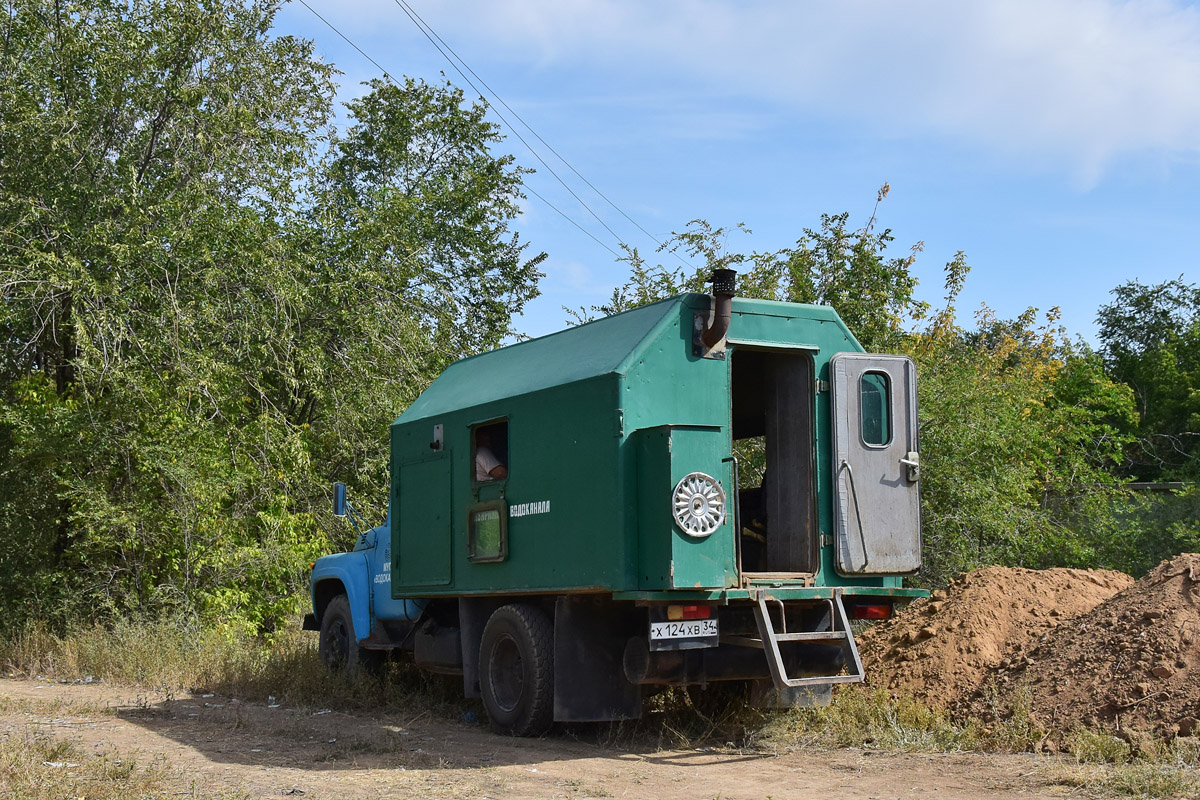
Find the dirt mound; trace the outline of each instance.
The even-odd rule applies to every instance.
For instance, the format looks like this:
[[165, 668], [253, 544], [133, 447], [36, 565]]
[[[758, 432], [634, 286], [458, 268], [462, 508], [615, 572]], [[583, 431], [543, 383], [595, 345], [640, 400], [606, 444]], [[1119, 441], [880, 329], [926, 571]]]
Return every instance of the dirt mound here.
[[1084, 614], [1134, 582], [1128, 575], [1113, 571], [1063, 569], [1035, 570], [990, 566], [961, 576], [927, 600], [914, 602], [893, 619], [867, 630], [860, 638], [860, 648], [869, 682], [913, 695], [929, 705], [956, 707], [978, 692], [991, 671], [1011, 666], [1027, 648], [1062, 622]]
[[1109, 727], [1122, 732], [1169, 735], [1200, 735], [1200, 554], [1183, 554], [1158, 566], [1144, 578], [1082, 616], [1058, 627], [995, 675], [991, 681], [1002, 697], [1015, 698], [1019, 690], [1028, 690], [1034, 718], [1054, 731], [1065, 732], [1078, 725]]

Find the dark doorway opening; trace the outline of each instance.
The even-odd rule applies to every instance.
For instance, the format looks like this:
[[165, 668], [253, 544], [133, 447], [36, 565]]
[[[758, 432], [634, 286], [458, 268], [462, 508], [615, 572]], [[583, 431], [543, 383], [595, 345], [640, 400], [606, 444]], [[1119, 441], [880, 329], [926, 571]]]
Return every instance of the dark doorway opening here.
[[810, 354], [792, 351], [749, 350], [738, 348], [732, 355], [732, 433], [734, 454], [738, 459], [741, 569], [742, 573], [815, 573], [819, 567], [816, 528], [814, 441], [814, 366]]

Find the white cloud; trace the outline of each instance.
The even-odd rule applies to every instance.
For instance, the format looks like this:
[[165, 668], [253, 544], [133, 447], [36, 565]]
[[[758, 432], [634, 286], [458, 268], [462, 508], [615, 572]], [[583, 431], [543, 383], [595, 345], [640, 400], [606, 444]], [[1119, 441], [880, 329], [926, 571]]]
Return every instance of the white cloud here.
[[[413, 5], [472, 66], [497, 58], [573, 78], [608, 79], [615, 93], [641, 86], [656, 92], [673, 86], [686, 93], [711, 91], [715, 109], [726, 113], [739, 98], [770, 101], [789, 113], [859, 125], [874, 134], [942, 137], [947, 141], [1068, 166], [1073, 174], [1092, 180], [1116, 158], [1149, 154], [1194, 160], [1200, 152], [1200, 12], [1188, 5], [1162, 0], [1029, 0], [890, 2], [873, 0], [815, 3], [678, 0], [648, 3], [635, 0], [535, 0], [439, 2], [424, 0]], [[364, 12], [363, 19], [378, 23], [380, 15]], [[389, 3], [389, 20], [400, 12]]]

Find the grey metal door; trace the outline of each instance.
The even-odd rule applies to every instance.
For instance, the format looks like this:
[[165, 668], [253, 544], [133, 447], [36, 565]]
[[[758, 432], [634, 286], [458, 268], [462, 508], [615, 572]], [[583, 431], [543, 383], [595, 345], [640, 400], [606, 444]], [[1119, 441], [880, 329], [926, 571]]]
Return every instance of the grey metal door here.
[[834, 441], [834, 485], [837, 571], [844, 574], [908, 574], [920, 568], [919, 460], [917, 434], [916, 369], [911, 359], [903, 356], [844, 353], [833, 356], [830, 363]]

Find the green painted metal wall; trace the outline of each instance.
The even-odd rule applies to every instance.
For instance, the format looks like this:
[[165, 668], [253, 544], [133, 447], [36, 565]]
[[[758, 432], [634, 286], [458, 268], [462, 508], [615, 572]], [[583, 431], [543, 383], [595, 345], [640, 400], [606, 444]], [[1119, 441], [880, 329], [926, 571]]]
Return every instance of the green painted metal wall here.
[[[672, 523], [670, 497], [676, 482], [689, 472], [702, 471], [720, 480], [733, 500], [730, 427], [730, 360], [702, 359], [692, 353], [694, 315], [708, 312], [710, 297], [686, 295], [453, 364], [392, 427], [393, 593], [396, 597], [453, 594], [657, 590], [731, 587], [737, 584], [732, 513], [724, 526], [703, 541], [689, 538]], [[803, 348], [812, 354], [818, 378], [828, 380], [828, 359], [837, 352], [862, 350], [831, 308], [736, 299], [728, 338], [731, 348]], [[507, 559], [494, 563], [472, 563], [467, 554], [468, 511], [475, 504], [502, 499], [509, 510]], [[479, 485], [472, 480], [471, 426], [501, 417], [508, 420], [509, 475], [506, 481]], [[818, 524], [822, 534], [832, 533], [832, 470], [829, 443], [829, 394], [817, 396], [816, 437]], [[823, 546], [817, 585], [899, 586], [899, 578], [845, 579], [833, 573], [831, 548]], [[443, 429], [443, 450], [429, 448], [437, 424]]]

